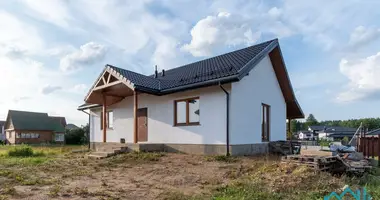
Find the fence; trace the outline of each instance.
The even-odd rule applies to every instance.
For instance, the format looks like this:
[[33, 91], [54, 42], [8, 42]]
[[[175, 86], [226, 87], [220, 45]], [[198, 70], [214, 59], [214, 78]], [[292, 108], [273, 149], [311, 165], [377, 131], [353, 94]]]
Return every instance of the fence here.
[[379, 160], [380, 152], [380, 137], [378, 136], [364, 136], [360, 137], [359, 136], [357, 143], [356, 142], [357, 149], [360, 153], [361, 151], [365, 157], [369, 158], [373, 158], [378, 157]]

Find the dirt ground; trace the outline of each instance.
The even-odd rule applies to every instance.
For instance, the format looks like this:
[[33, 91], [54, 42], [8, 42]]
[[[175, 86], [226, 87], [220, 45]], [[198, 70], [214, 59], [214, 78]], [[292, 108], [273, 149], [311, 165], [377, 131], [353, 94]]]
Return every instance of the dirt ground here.
[[[238, 176], [243, 167], [248, 166], [252, 167], [252, 160], [247, 158], [232, 162], [226, 161], [213, 161], [213, 157], [179, 154], [151, 154], [132, 156], [128, 154], [122, 154], [112, 158], [97, 160], [83, 158], [83, 154], [74, 154], [65, 158], [55, 160], [36, 166], [31, 166], [3, 169], [0, 168], [0, 184], [11, 187], [10, 191], [3, 196], [4, 199], [28, 199], [32, 200], [53, 199], [168, 199], [165, 195], [179, 191], [186, 195], [195, 195], [209, 192], [208, 189], [216, 185], [228, 184], [232, 180]], [[264, 162], [276, 162], [271, 159]]]
[[[16, 161], [3, 159], [0, 163], [0, 200], [11, 199], [28, 199], [33, 200], [56, 199], [72, 199], [76, 200], [87, 199], [130, 199], [149, 200], [156, 199], [171, 200], [194, 199], [292, 199], [316, 199], [347, 184], [341, 178], [333, 177], [329, 174], [321, 173], [308, 169], [284, 165], [279, 162], [280, 158], [276, 156], [246, 157], [206, 156], [181, 154], [157, 153], [127, 153], [100, 160], [86, 159], [84, 153], [69, 153], [49, 158], [31, 158], [24, 161], [21, 159]], [[306, 151], [302, 153], [311, 153]]]

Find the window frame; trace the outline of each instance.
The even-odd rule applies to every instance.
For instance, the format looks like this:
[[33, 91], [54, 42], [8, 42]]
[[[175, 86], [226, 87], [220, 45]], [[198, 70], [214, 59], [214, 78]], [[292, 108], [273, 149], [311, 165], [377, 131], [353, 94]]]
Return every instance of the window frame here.
[[[271, 136], [270, 132], [271, 132], [270, 128], [271, 122], [270, 123], [271, 115], [271, 106], [267, 104], [263, 103], [262, 104], [262, 110], [261, 108], [262, 116], [262, 125], [261, 123], [262, 129], [262, 142], [269, 142], [270, 140], [270, 136]], [[264, 126], [266, 125], [267, 133], [266, 134], [268, 135], [265, 135]], [[264, 117], [265, 119], [266, 124], [264, 123]]]
[[[199, 96], [197, 97], [193, 97], [184, 99], [174, 100], [174, 126], [195, 126], [200, 125], [200, 118], [198, 122], [190, 122], [189, 102], [192, 100], [200, 100]], [[186, 122], [184, 123], [177, 123], [177, 113], [178, 115], [177, 108], [177, 103], [179, 102], [186, 102], [186, 112], [185, 110], [186, 118]]]
[[[114, 125], [113, 121], [112, 122], [112, 127], [109, 127], [109, 113], [112, 112], [114, 114], [113, 110], [107, 110], [106, 113], [106, 125], [108, 130], [113, 130]], [[100, 129], [103, 130], [103, 111], [101, 111], [100, 114]], [[113, 120], [114, 116], [113, 118], [114, 115], [112, 115], [112, 120]]]

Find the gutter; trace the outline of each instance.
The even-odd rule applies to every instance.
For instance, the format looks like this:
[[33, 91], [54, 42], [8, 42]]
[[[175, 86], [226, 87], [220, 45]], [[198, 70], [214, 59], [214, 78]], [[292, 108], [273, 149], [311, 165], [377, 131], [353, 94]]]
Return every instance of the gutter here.
[[90, 121], [91, 123], [90, 117], [90, 113], [88, 113], [83, 110], [80, 110], [84, 113], [89, 115], [88, 116], [89, 120], [88, 118], [89, 122], [88, 120], [89, 128], [89, 132], [87, 133], [88, 143], [88, 149], [91, 149], [90, 144], [90, 135], [91, 125]]
[[219, 81], [219, 85], [221, 89], [225, 92], [226, 96], [226, 156], [230, 156], [230, 142], [229, 125], [229, 109], [230, 111], [229, 105], [230, 99], [229, 101], [230, 94], [226, 91], [225, 87], [224, 89], [220, 82]]

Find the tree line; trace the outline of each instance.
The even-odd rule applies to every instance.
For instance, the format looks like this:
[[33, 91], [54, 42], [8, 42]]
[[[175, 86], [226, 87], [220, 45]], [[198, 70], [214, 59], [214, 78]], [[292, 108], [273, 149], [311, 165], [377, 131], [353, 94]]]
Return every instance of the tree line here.
[[368, 130], [372, 130], [380, 128], [380, 118], [365, 118], [359, 119], [339, 120], [331, 120], [319, 121], [315, 118], [313, 114], [310, 114], [304, 122], [296, 120], [291, 120], [291, 132], [295, 133], [296, 132], [302, 130], [307, 130], [309, 126], [315, 125], [330, 126], [337, 126], [354, 128], [358, 128], [360, 126], [361, 122], [365, 128], [368, 128]]

